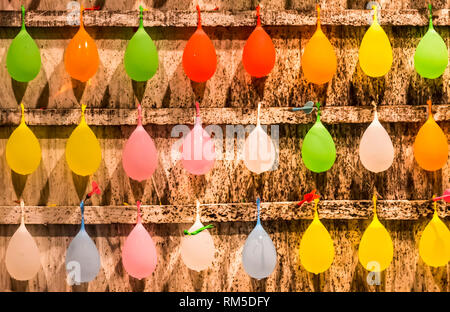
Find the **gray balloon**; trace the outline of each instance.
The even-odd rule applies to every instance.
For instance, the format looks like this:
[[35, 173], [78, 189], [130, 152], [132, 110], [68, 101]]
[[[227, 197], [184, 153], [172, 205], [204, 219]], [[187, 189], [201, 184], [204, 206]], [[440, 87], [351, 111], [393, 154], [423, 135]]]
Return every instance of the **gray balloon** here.
[[262, 279], [268, 277], [273, 271], [277, 262], [277, 253], [271, 238], [263, 228], [259, 222], [258, 223], [249, 235], [244, 245], [242, 257], [243, 267], [248, 275], [256, 279]]
[[95, 244], [85, 230], [83, 226], [68, 247], [66, 254], [66, 268], [68, 276], [68, 280], [73, 284], [78, 284], [84, 282], [88, 282], [94, 279], [97, 275], [100, 269], [100, 256]]

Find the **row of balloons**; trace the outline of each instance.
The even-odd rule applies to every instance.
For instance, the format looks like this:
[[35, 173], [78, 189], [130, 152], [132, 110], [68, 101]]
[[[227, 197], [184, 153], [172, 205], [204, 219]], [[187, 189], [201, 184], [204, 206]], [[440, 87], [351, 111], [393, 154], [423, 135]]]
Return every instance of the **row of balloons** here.
[[[301, 239], [299, 250], [300, 263], [309, 272], [317, 274], [324, 272], [332, 265], [335, 253], [333, 240], [326, 228], [319, 219], [317, 208], [319, 202], [318, 195], [314, 194], [308, 201], [314, 200], [314, 218]], [[130, 276], [140, 279], [150, 276], [155, 270], [158, 258], [155, 244], [150, 235], [142, 224], [140, 202], [137, 202], [137, 223], [127, 238], [122, 250], [122, 262], [125, 269]], [[81, 213], [81, 228], [68, 247], [65, 260], [68, 278], [71, 283], [89, 282], [96, 277], [101, 267], [100, 255], [95, 244], [86, 231], [84, 220], [84, 201], [80, 203]], [[243, 268], [249, 276], [259, 279], [267, 278], [273, 271], [277, 263], [277, 253], [271, 238], [262, 226], [260, 219], [260, 199], [257, 198], [257, 223], [246, 240], [242, 253]], [[373, 198], [373, 219], [361, 238], [358, 252], [360, 264], [369, 271], [376, 272], [384, 271], [392, 262], [394, 249], [390, 235], [378, 218], [376, 207], [376, 194]], [[25, 227], [22, 201], [22, 215], [21, 224], [10, 240], [6, 252], [6, 267], [10, 275], [17, 280], [28, 280], [34, 277], [40, 269], [40, 259], [39, 250], [32, 236]], [[181, 241], [180, 252], [182, 260], [189, 269], [200, 271], [209, 268], [214, 260], [215, 248], [213, 240], [208, 230], [212, 225], [204, 226], [200, 220], [199, 205], [197, 200], [196, 220], [189, 230], [185, 230]], [[425, 263], [433, 267], [446, 266], [450, 260], [450, 231], [438, 215], [436, 207], [436, 198], [434, 198], [434, 215], [421, 235], [419, 243], [419, 254]], [[450, 189], [440, 198], [450, 202]]]
[[[321, 29], [320, 20], [320, 7], [318, 6], [317, 29], [305, 48], [301, 62], [305, 77], [309, 82], [320, 85], [329, 82], [335, 74], [337, 67], [337, 61], [334, 49], [330, 42]], [[377, 21], [377, 7], [373, 6], [374, 13], [373, 22], [363, 37], [359, 51], [359, 63], [364, 73], [371, 77], [382, 77], [390, 70], [393, 60], [392, 49], [388, 37]], [[183, 53], [182, 62], [185, 73], [192, 80], [196, 82], [205, 82], [213, 76], [216, 70], [217, 58], [214, 45], [202, 28], [200, 9], [197, 4], [198, 16], [198, 27], [187, 43]], [[138, 29], [129, 42], [124, 57], [124, 63], [125, 69], [130, 78], [136, 81], [146, 81], [153, 77], [158, 68], [158, 53], [155, 45], [143, 26], [143, 9], [141, 5], [140, 10], [140, 23]], [[85, 82], [95, 75], [99, 65], [99, 56], [95, 42], [86, 31], [83, 25], [83, 7], [81, 7], [80, 18], [80, 28], [67, 47], [64, 58], [65, 68], [72, 78]], [[38, 47], [25, 28], [25, 10], [22, 5], [22, 29], [12, 42], [7, 52], [7, 69], [12, 78], [18, 81], [25, 82], [33, 80], [40, 71], [41, 59]], [[430, 3], [429, 29], [417, 46], [414, 56], [414, 65], [417, 72], [424, 78], [435, 79], [443, 74], [448, 64], [448, 50], [444, 41], [433, 27]], [[258, 4], [257, 9], [257, 26], [248, 39], [244, 47], [242, 60], [245, 70], [252, 76], [257, 78], [267, 76], [275, 65], [276, 53], [272, 40], [262, 27]]]
[[[153, 140], [142, 125], [141, 106], [138, 105], [137, 126], [127, 141], [122, 153], [122, 162], [125, 173], [132, 179], [142, 181], [149, 179], [157, 168], [158, 154]], [[95, 135], [86, 122], [84, 114], [86, 106], [82, 104], [80, 124], [73, 131], [66, 143], [66, 160], [71, 170], [78, 175], [87, 176], [96, 172], [101, 162], [102, 154], [99, 142]], [[197, 101], [195, 124], [191, 131], [184, 137], [181, 147], [181, 163], [186, 171], [195, 175], [204, 175], [214, 167], [216, 156], [214, 140], [202, 126], [199, 105]], [[448, 144], [446, 135], [433, 118], [431, 101], [428, 101], [428, 119], [420, 129], [414, 141], [414, 156], [419, 166], [428, 171], [436, 171], [446, 165], [448, 157]], [[39, 141], [25, 122], [24, 104], [21, 104], [22, 114], [21, 122], [8, 139], [5, 152], [7, 163], [14, 172], [23, 175], [28, 175], [35, 171], [40, 164], [41, 152]], [[375, 110], [374, 119], [362, 136], [359, 148], [360, 161], [365, 168], [376, 173], [387, 170], [392, 165], [395, 154], [391, 138], [379, 121]], [[317, 119], [304, 138], [301, 150], [302, 160], [306, 167], [313, 172], [324, 172], [332, 167], [336, 159], [336, 148], [332, 137], [320, 120], [320, 103], [317, 103]], [[277, 156], [276, 148], [272, 140], [260, 124], [260, 102], [258, 105], [256, 126], [247, 137], [243, 149], [244, 164], [251, 171], [258, 174], [273, 169]]]

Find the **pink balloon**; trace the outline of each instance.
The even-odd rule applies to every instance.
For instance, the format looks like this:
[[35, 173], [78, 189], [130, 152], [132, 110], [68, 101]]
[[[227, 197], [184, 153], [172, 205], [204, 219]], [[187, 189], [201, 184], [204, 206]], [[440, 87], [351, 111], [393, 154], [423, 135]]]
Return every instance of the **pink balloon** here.
[[123, 151], [122, 158], [123, 167], [128, 177], [138, 181], [142, 181], [150, 178], [157, 167], [158, 157], [155, 145], [153, 141], [142, 125], [141, 116], [141, 106], [139, 103], [138, 108], [138, 125], [131, 135], [127, 142]]
[[215, 145], [209, 134], [203, 129], [199, 112], [199, 105], [197, 101], [196, 106], [197, 112], [196, 122], [194, 127], [185, 138], [181, 146], [182, 154], [181, 159], [183, 167], [192, 174], [199, 175], [205, 174], [211, 170], [214, 165], [216, 156], [215, 153]]
[[155, 244], [149, 234], [141, 223], [140, 208], [140, 201], [137, 202], [138, 211], [137, 224], [126, 239], [122, 252], [122, 261], [125, 269], [130, 276], [140, 279], [147, 277], [153, 273], [157, 264], [157, 254]]

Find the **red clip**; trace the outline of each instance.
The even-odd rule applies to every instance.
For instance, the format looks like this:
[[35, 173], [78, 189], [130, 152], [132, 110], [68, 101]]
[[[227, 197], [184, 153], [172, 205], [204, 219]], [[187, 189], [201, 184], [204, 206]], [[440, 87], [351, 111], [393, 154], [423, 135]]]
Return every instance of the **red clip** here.
[[315, 199], [319, 198], [320, 196], [314, 193], [317, 191], [314, 188], [314, 190], [309, 193], [308, 193], [303, 196], [303, 200], [298, 203], [297, 205], [300, 206], [305, 202], [311, 202]]

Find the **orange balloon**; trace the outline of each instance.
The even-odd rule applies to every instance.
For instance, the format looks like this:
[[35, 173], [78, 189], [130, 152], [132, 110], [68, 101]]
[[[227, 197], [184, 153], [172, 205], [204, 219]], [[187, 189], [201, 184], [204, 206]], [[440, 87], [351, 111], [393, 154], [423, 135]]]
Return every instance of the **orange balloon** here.
[[270, 37], [261, 26], [260, 15], [260, 8], [259, 4], [256, 8], [257, 12], [257, 25], [256, 27], [248, 39], [244, 47], [242, 60], [244, 68], [251, 76], [259, 78], [266, 76], [270, 73], [275, 64], [276, 52], [272, 41]]
[[213, 44], [207, 35], [203, 30], [201, 26], [200, 7], [197, 4], [198, 18], [198, 28], [188, 41], [183, 53], [182, 61], [184, 70], [187, 76], [192, 80], [196, 82], [202, 82], [206, 81], [212, 77], [216, 70], [217, 60], [215, 49]]
[[305, 77], [308, 81], [320, 85], [329, 82], [333, 77], [337, 68], [337, 59], [332, 45], [321, 29], [320, 18], [320, 7], [317, 6], [318, 17], [317, 22], [317, 30], [306, 45], [302, 58], [301, 64]]
[[414, 144], [414, 156], [419, 166], [428, 171], [435, 171], [440, 169], [447, 163], [448, 155], [448, 144], [446, 136], [434, 119], [431, 110], [431, 100], [428, 101], [429, 109], [429, 115], [428, 119], [420, 129], [416, 137]]
[[99, 56], [95, 42], [86, 31], [83, 24], [83, 7], [81, 7], [80, 18], [80, 29], [72, 39], [66, 49], [64, 62], [66, 70], [71, 77], [83, 82], [85, 82], [91, 78], [97, 71], [99, 64]]

